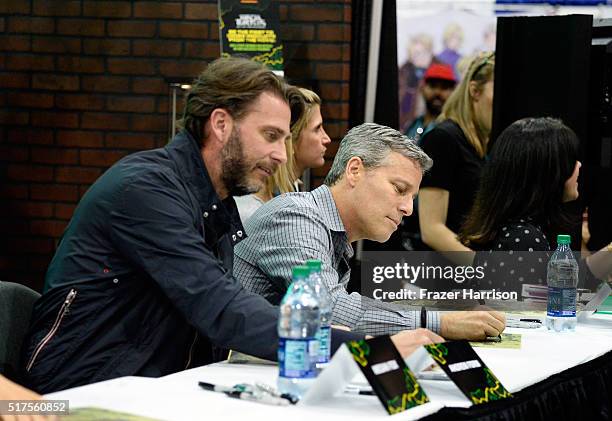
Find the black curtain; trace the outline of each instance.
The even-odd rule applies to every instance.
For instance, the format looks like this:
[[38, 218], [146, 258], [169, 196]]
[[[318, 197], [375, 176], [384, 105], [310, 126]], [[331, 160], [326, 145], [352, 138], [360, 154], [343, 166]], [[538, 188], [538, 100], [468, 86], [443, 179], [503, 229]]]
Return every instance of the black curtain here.
[[[399, 124], [398, 107], [398, 86], [396, 4], [396, 0], [385, 0], [383, 4], [381, 39], [379, 51], [379, 58], [376, 103], [374, 117], [374, 122], [392, 127], [397, 129]], [[368, 59], [372, 6], [372, 0], [353, 0], [352, 5], [352, 36], [349, 117], [349, 127], [353, 127], [364, 122]]]

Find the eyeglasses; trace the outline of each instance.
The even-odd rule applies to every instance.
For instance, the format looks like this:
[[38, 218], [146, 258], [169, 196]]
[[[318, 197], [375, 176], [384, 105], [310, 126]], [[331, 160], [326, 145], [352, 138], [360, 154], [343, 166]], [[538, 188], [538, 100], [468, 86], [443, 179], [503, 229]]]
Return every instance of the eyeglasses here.
[[471, 79], [469, 80], [473, 80], [474, 78], [478, 73], [485, 66], [494, 62], [494, 59], [495, 53], [493, 50], [492, 52], [488, 52], [482, 53], [474, 60], [473, 64], [477, 65], [476, 66], [474, 70], [471, 75]]

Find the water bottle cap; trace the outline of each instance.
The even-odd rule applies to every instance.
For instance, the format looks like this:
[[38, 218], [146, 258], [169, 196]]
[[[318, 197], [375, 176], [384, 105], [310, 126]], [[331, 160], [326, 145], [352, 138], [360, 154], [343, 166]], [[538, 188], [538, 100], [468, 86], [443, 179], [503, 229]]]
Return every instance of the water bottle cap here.
[[558, 235], [557, 236], [557, 244], [560, 245], [560, 244], [569, 245], [571, 242], [571, 236], [566, 234], [560, 234]]
[[294, 266], [292, 270], [292, 274], [294, 278], [297, 277], [308, 277], [310, 274], [310, 269], [309, 267], [300, 265], [301, 266]]
[[320, 272], [322, 264], [323, 263], [319, 260], [315, 259], [310, 259], [306, 261], [306, 265], [312, 273], [313, 272]]

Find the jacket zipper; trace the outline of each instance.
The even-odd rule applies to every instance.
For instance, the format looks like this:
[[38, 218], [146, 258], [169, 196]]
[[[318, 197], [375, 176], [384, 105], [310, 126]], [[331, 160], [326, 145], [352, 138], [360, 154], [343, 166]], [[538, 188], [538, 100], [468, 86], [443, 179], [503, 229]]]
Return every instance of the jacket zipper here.
[[192, 344], [191, 344], [188, 356], [188, 359], [185, 366], [185, 369], [189, 368], [190, 365], [192, 360], [192, 355], [195, 344], [197, 340], [198, 334], [198, 333], [196, 330], [194, 337]]
[[53, 337], [57, 331], [64, 317], [67, 313], [71, 305], [77, 294], [77, 292], [75, 289], [71, 289], [66, 298], [58, 313], [54, 323], [49, 331], [36, 347], [33, 354], [28, 363], [26, 369], [29, 373], [39, 354], [42, 350]]

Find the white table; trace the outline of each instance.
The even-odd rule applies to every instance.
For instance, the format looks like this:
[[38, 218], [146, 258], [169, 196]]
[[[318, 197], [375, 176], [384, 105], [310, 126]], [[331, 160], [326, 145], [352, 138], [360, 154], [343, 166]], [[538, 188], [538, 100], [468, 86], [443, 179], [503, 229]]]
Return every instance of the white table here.
[[[341, 395], [330, 399], [317, 406], [304, 406], [276, 407], [228, 398], [224, 394], [205, 391], [198, 386], [198, 381], [230, 386], [239, 383], [259, 381], [275, 385], [278, 370], [273, 366], [218, 363], [181, 372], [157, 379], [134, 377], [126, 377], [75, 388], [47, 395], [47, 399], [69, 399], [71, 408], [90, 406], [101, 407], [166, 420], [197, 420], [236, 419], [248, 416], [249, 420], [274, 420], [284, 418], [298, 420], [388, 419], [388, 415], [375, 396]], [[506, 329], [510, 333], [522, 333], [522, 345], [520, 350], [475, 348], [478, 354], [497, 376], [507, 389], [514, 393], [543, 380], [554, 374], [594, 359], [612, 350], [612, 317], [595, 315], [587, 322], [579, 324], [575, 332], [557, 334], [544, 329]], [[436, 412], [444, 407], [468, 407], [471, 403], [457, 391], [449, 381], [420, 381], [432, 402], [393, 416], [394, 420], [408, 420], [417, 419]]]

